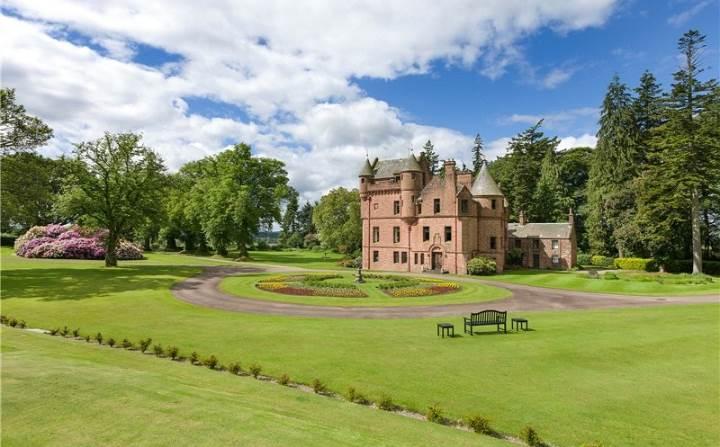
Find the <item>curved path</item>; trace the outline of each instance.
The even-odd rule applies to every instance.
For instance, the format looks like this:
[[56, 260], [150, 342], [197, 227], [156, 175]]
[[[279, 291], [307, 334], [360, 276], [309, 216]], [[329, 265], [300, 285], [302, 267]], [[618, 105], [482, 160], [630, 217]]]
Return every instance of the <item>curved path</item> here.
[[633, 296], [591, 293], [478, 280], [473, 278], [452, 278], [459, 281], [474, 281], [512, 291], [512, 297], [478, 303], [470, 303], [425, 306], [367, 307], [319, 306], [253, 299], [226, 294], [219, 290], [218, 285], [223, 278], [234, 275], [252, 273], [300, 271], [305, 269], [294, 269], [277, 266], [249, 266], [247, 267], [209, 267], [200, 275], [180, 282], [173, 286], [172, 291], [175, 297], [185, 302], [201, 306], [231, 311], [261, 314], [313, 317], [377, 319], [416, 318], [463, 315], [481, 309], [490, 309], [514, 311], [567, 310], [619, 307], [632, 307], [675, 304], [704, 303], [720, 303], [720, 295], [710, 295], [677, 297], [667, 296]]

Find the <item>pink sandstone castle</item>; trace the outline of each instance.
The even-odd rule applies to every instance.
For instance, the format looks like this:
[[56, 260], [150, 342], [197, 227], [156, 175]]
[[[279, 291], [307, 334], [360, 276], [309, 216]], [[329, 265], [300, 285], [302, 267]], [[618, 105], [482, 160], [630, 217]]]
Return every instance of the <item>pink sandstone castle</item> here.
[[386, 270], [416, 272], [432, 271], [467, 274], [467, 262], [475, 257], [482, 256], [495, 259], [498, 272], [504, 271], [508, 251], [516, 249], [522, 253], [522, 266], [534, 268], [557, 268], [568, 269], [576, 264], [576, 242], [572, 210], [567, 223], [527, 223], [521, 212], [520, 223], [508, 223], [509, 210], [507, 201], [484, 163], [475, 179], [470, 171], [457, 169], [454, 160], [445, 161], [440, 174], [433, 175], [424, 157], [416, 158], [413, 154], [403, 159], [366, 161], [360, 173], [360, 187], [362, 230], [362, 268], [372, 270]]

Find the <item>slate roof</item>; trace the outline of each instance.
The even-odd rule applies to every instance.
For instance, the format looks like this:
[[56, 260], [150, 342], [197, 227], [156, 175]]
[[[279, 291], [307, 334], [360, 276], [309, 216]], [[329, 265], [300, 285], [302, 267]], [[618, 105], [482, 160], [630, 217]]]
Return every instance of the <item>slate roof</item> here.
[[472, 196], [503, 196], [502, 192], [492, 177], [487, 166], [487, 163], [483, 163], [479, 172], [472, 184], [471, 190]]
[[408, 158], [383, 160], [378, 161], [374, 167], [374, 174], [375, 178], [388, 178], [393, 177], [397, 174], [404, 171], [423, 171], [417, 159], [411, 154]]
[[359, 174], [360, 177], [367, 176], [373, 176], [374, 172], [369, 160], [367, 159], [366, 159], [362, 169], [361, 170]]
[[524, 225], [520, 225], [519, 223], [508, 223], [507, 229], [508, 233], [508, 237], [525, 238], [563, 239], [569, 239], [571, 235], [572, 227], [569, 223], [528, 223]]

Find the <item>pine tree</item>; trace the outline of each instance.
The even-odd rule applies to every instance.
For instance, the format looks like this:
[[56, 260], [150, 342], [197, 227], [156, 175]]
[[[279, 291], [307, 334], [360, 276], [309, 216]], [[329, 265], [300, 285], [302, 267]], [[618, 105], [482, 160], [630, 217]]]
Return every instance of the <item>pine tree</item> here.
[[428, 162], [430, 170], [433, 175], [438, 173], [438, 169], [439, 157], [435, 151], [432, 143], [429, 139], [423, 147], [423, 151], [422, 153]]
[[571, 204], [563, 190], [563, 186], [560, 180], [559, 169], [554, 149], [550, 146], [547, 150], [541, 166], [541, 173], [533, 197], [531, 214], [540, 222], [555, 222], [565, 217]]
[[633, 111], [638, 132], [639, 143], [636, 157], [637, 161], [641, 166], [647, 162], [647, 154], [652, 148], [649, 143], [651, 131], [661, 125], [663, 121], [663, 107], [662, 90], [653, 74], [646, 70], [640, 78], [640, 85], [634, 89], [636, 96], [633, 102]]
[[587, 222], [589, 242], [593, 252], [605, 254], [617, 253], [624, 256], [631, 242], [638, 241], [631, 231], [635, 208], [635, 201], [631, 184], [637, 174], [637, 149], [639, 137], [632, 108], [632, 101], [626, 85], [615, 75], [610, 84], [603, 103], [598, 134], [598, 142], [592, 158], [588, 188], [589, 213]]
[[713, 79], [704, 82], [698, 79], [703, 70], [699, 65], [701, 52], [704, 47], [705, 36], [692, 29], [679, 38], [678, 48], [683, 56], [683, 66], [673, 76], [674, 82], [667, 100], [666, 122], [652, 132], [651, 144], [657, 149], [650, 156], [648, 167], [640, 183], [640, 207], [638, 220], [644, 227], [646, 240], [654, 255], [662, 259], [683, 255], [683, 247], [677, 244], [689, 238], [693, 263], [693, 273], [702, 273], [702, 216], [706, 214], [702, 208], [717, 201], [720, 185], [720, 155], [718, 105], [720, 98], [717, 82]]
[[477, 175], [485, 159], [483, 152], [484, 145], [482, 139], [478, 133], [475, 138], [472, 153], [473, 159], [472, 157], [473, 169], [473, 175]]
[[294, 188], [290, 187], [288, 193], [286, 206], [282, 218], [280, 240], [283, 245], [287, 244], [292, 235], [298, 232], [298, 214], [299, 208], [298, 193]]

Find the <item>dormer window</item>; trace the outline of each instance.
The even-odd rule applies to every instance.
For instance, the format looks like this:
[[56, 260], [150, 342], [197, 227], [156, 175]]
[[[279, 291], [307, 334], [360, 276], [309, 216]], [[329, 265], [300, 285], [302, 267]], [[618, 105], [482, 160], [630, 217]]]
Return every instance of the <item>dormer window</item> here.
[[440, 200], [441, 199], [437, 198], [435, 199], [434, 200], [434, 212], [435, 214], [440, 213]]
[[394, 182], [400, 182], [401, 177], [399, 176], [395, 176], [394, 180], [396, 181]]
[[469, 201], [466, 199], [462, 199], [460, 202], [460, 212], [464, 214], [468, 213], [469, 207]]

